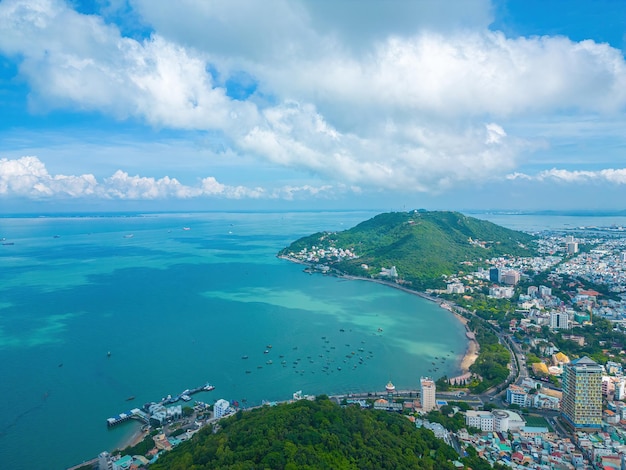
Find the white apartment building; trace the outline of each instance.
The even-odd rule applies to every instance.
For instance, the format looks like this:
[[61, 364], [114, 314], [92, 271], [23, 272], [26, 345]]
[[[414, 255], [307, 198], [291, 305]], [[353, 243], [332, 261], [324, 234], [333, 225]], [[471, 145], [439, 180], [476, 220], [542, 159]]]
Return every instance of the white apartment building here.
[[543, 286], [539, 286], [539, 296], [543, 298], [548, 297], [552, 295], [552, 291], [551, 288], [541, 285]]
[[476, 428], [481, 429], [481, 431], [494, 431], [494, 418], [492, 413], [487, 411], [468, 410], [466, 413], [466, 425]]
[[569, 315], [565, 312], [551, 312], [550, 317], [550, 329], [569, 329]]
[[527, 399], [528, 395], [526, 391], [521, 387], [514, 385], [510, 385], [507, 391], [507, 402], [511, 404], [515, 404], [521, 407], [525, 407], [527, 403]]
[[230, 403], [227, 401], [223, 399], [218, 399], [220, 400], [217, 400], [214, 406], [214, 418], [220, 418], [227, 414], [230, 407]]
[[519, 414], [509, 410], [494, 410], [490, 412], [484, 411], [468, 410], [466, 413], [466, 425], [478, 428], [485, 432], [492, 431], [500, 432], [517, 431], [523, 428], [526, 424]]

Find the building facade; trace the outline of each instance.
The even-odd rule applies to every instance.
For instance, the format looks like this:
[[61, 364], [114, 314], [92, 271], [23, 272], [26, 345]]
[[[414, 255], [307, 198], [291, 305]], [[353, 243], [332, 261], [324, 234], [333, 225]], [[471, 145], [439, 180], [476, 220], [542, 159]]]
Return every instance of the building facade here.
[[561, 415], [574, 430], [592, 430], [601, 428], [602, 416], [602, 367], [592, 360], [585, 356], [566, 365], [563, 370], [563, 395], [561, 403]]
[[569, 329], [569, 315], [565, 312], [551, 312], [550, 317], [550, 329]]
[[220, 418], [225, 415], [228, 411], [230, 406], [229, 402], [223, 399], [218, 399], [214, 405], [214, 418]]
[[501, 279], [501, 271], [500, 269], [496, 267], [492, 267], [489, 271], [489, 280], [492, 282], [499, 283]]
[[436, 385], [432, 378], [426, 377], [421, 377], [420, 381], [421, 395], [421, 402], [423, 411], [428, 412], [436, 408]]

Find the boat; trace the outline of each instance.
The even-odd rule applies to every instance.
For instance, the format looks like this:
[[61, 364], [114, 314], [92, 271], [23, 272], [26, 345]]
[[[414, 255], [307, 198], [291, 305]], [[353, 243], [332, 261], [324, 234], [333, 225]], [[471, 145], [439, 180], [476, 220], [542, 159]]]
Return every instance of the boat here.
[[215, 386], [212, 385], [207, 383], [203, 388], [204, 391], [211, 391], [215, 389]]
[[244, 355], [243, 357], [242, 355], [242, 359], [248, 359], [248, 355]]
[[245, 372], [246, 374], [250, 374], [252, 372], [250, 370], [246, 370]]
[[272, 346], [273, 345], [269, 344], [265, 346], [269, 349], [273, 348], [272, 347]]
[[128, 239], [135, 237], [134, 236], [134, 234], [127, 234], [122, 237]]
[[187, 402], [191, 400], [191, 397], [189, 395], [185, 394], [181, 395], [180, 397], [183, 401]]
[[379, 327], [377, 330], [379, 332], [383, 332], [383, 329]]
[[268, 354], [270, 352], [267, 348], [264, 352], [264, 354]]
[[190, 227], [183, 227], [184, 232], [185, 231], [187, 231], [191, 230]]
[[270, 365], [274, 363], [273, 362], [272, 360], [268, 360], [267, 362], [266, 360], [266, 364]]
[[109, 350], [107, 353], [107, 357], [110, 357], [111, 356], [111, 352]]
[[135, 399], [135, 396], [130, 396], [126, 398], [126, 401], [131, 401]]

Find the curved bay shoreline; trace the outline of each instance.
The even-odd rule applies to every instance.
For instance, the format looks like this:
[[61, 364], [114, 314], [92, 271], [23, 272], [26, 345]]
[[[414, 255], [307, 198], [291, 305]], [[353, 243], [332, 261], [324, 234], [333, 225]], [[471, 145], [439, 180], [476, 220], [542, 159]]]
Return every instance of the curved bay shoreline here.
[[[466, 351], [459, 364], [459, 376], [450, 378], [451, 380], [469, 377], [469, 368], [477, 360], [479, 349], [479, 345], [473, 337], [473, 333], [469, 329], [467, 325], [467, 319], [451, 309], [446, 301], [431, 296], [423, 292], [416, 291], [396, 283], [379, 279], [369, 278], [349, 275], [341, 273], [333, 272], [328, 274], [341, 279], [373, 282], [400, 290], [410, 294], [415, 295], [437, 304], [443, 309], [451, 313], [465, 326], [468, 343]], [[129, 446], [134, 446], [143, 440], [148, 434], [139, 428], [128, 438], [120, 448], [121, 450]], [[308, 267], [312, 267], [311, 264], [285, 256], [277, 256], [281, 259]]]
[[[455, 378], [465, 378], [469, 376], [469, 369], [474, 363], [478, 357], [480, 347], [474, 336], [473, 332], [467, 326], [468, 320], [449, 307], [448, 302], [431, 296], [423, 292], [417, 291], [393, 282], [380, 279], [349, 275], [344, 273], [334, 272], [324, 273], [325, 274], [348, 280], [359, 280], [372, 282], [398, 289], [410, 294], [415, 295], [437, 304], [443, 309], [454, 315], [464, 326], [466, 330], [466, 336], [468, 340], [468, 345], [465, 354], [459, 364], [460, 375]], [[312, 268], [314, 268], [312, 264], [284, 255], [278, 255], [277, 257], [284, 260]]]

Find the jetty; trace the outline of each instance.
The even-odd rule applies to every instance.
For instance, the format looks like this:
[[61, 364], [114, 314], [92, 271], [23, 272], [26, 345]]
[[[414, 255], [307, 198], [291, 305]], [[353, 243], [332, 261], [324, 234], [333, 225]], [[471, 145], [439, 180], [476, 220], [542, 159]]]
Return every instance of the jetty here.
[[[131, 419], [137, 419], [149, 424], [150, 416], [138, 408], [134, 408], [114, 416], [107, 419], [107, 426], [111, 427], [127, 421]], [[215, 386], [208, 383], [192, 389], [187, 389], [175, 396], [168, 395], [167, 397], [163, 399], [158, 403], [162, 405], [173, 404], [181, 400], [186, 402], [191, 400], [191, 395], [195, 394], [202, 391], [211, 391], [215, 389]], [[135, 399], [134, 395], [131, 399]]]
[[137, 408], [121, 413], [113, 417], [107, 419], [107, 426], [111, 427], [131, 419], [133, 418], [137, 418], [143, 421], [147, 422], [149, 417], [142, 411]]
[[169, 395], [161, 400], [160, 404], [166, 405], [175, 403], [182, 399], [184, 401], [189, 401], [191, 396], [192, 395], [202, 391], [211, 391], [215, 389], [215, 387], [209, 383], [203, 385], [192, 389], [187, 389], [175, 396]]

